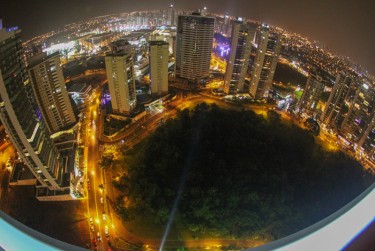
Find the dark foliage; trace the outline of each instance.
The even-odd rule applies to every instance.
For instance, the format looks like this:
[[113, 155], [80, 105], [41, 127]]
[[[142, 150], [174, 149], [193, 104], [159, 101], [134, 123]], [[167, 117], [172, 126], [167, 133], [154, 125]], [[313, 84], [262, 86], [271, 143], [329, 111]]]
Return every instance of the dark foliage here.
[[146, 140], [132, 150], [127, 157], [128, 172], [126, 189], [130, 201], [127, 213], [135, 217], [151, 216], [155, 224], [162, 224], [167, 221], [181, 181], [185, 181], [175, 221], [177, 227], [189, 229], [193, 236], [248, 237], [254, 234], [269, 238], [278, 238], [292, 233], [317, 221], [330, 214], [347, 203], [367, 187], [364, 181], [366, 176], [370, 182], [374, 178], [362, 169], [361, 165], [341, 152], [327, 152], [314, 142], [313, 136], [299, 128], [282, 124], [276, 113], [270, 113], [270, 119], [266, 120], [250, 111], [237, 112], [219, 109], [214, 105], [199, 104], [193, 111], [182, 110], [176, 119], [168, 121]]
[[285, 84], [290, 83], [294, 86], [301, 85], [299, 86], [304, 87], [306, 83], [307, 79], [307, 78], [289, 66], [285, 64], [277, 64], [277, 66], [275, 70], [274, 81], [277, 82], [281, 82]]
[[112, 135], [119, 131], [131, 123], [131, 121], [130, 119], [124, 120], [120, 120], [113, 118], [112, 117], [109, 121], [105, 120], [104, 121], [104, 128], [103, 133], [108, 136]]

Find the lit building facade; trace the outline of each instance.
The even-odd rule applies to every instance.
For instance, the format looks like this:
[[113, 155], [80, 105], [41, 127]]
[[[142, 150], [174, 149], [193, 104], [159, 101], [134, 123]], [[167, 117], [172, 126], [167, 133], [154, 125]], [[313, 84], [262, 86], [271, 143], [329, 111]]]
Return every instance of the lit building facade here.
[[326, 83], [321, 76], [316, 73], [311, 73], [308, 79], [302, 95], [300, 100], [297, 106], [299, 114], [300, 113], [304, 113], [308, 115], [309, 116], [315, 116], [316, 114], [316, 109], [324, 89]]
[[209, 72], [214, 30], [215, 19], [213, 17], [201, 16], [200, 13], [194, 13], [191, 15], [182, 15], [178, 16], [177, 35], [176, 61], [175, 66], [175, 77], [188, 79], [189, 81], [196, 82], [206, 78], [209, 76]]
[[328, 128], [332, 129], [336, 129], [340, 127], [344, 119], [343, 115], [345, 110], [343, 109], [351, 91], [353, 89], [354, 85], [353, 79], [345, 72], [340, 72], [337, 76], [332, 90], [324, 110], [319, 120]]
[[230, 55], [229, 59], [227, 63], [226, 71], [224, 79], [224, 90], [226, 94], [235, 94], [243, 91], [246, 73], [249, 65], [249, 60], [251, 52], [252, 44], [255, 35], [256, 27], [249, 24], [245, 24], [242, 20], [242, 18], [238, 18], [234, 23], [232, 29], [231, 45], [230, 50]]
[[112, 109], [114, 113], [127, 114], [131, 113], [136, 106], [137, 102], [136, 96], [135, 79], [134, 65], [132, 52], [121, 51], [117, 53], [109, 54], [105, 57], [105, 61], [108, 83], [111, 99]]
[[176, 25], [175, 22], [176, 24], [175, 19], [175, 13], [174, 6], [172, 5], [170, 5], [167, 12], [167, 25], [174, 26]]
[[227, 15], [225, 15], [224, 20], [223, 31], [223, 35], [227, 37], [230, 37], [231, 35], [231, 27], [230, 29], [231, 24], [230, 26], [231, 21], [229, 16]]
[[200, 12], [202, 16], [206, 16], [207, 14], [207, 7], [205, 7], [200, 11], [202, 12]]
[[371, 123], [368, 127], [365, 133], [359, 142], [360, 148], [361, 151], [365, 153], [367, 157], [371, 159], [373, 161], [375, 161], [375, 116], [373, 116]]
[[260, 33], [260, 40], [258, 44], [256, 55], [252, 71], [251, 77], [249, 94], [254, 98], [260, 98], [267, 97], [270, 89], [271, 88], [274, 75], [278, 60], [279, 52], [280, 54], [281, 45], [279, 36], [275, 34], [271, 34], [268, 25], [262, 25]]
[[20, 36], [20, 29], [0, 29], [0, 119], [8, 134], [10, 139], [23, 161], [28, 167], [38, 181], [37, 188], [43, 187], [52, 190], [68, 190], [70, 187], [62, 187], [64, 171], [61, 167], [59, 154], [51, 140], [47, 129], [42, 118], [41, 113], [37, 108], [28, 76], [27, 71], [22, 59], [22, 44]]
[[366, 83], [362, 83], [358, 88], [355, 95], [353, 102], [351, 104], [348, 114], [345, 118], [341, 127], [341, 133], [348, 141], [352, 143], [356, 149], [361, 149], [364, 143], [367, 150], [366, 152], [370, 151], [369, 146], [374, 143], [374, 139], [375, 113], [375, 93], [373, 87]]
[[60, 130], [65, 129], [76, 122], [76, 118], [65, 86], [65, 82], [60, 64], [60, 57], [59, 53], [55, 53], [48, 56], [44, 53], [32, 57], [29, 62], [29, 69], [28, 71], [32, 87], [36, 101], [41, 112], [46, 125], [51, 134]]
[[151, 95], [160, 95], [168, 93], [168, 72], [169, 50], [169, 44], [164, 41], [150, 41], [149, 46], [149, 56], [151, 88]]

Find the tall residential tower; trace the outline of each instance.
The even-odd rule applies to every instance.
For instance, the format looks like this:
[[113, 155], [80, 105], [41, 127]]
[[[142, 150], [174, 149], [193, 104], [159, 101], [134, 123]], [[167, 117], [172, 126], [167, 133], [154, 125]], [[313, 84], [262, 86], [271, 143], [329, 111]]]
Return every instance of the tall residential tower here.
[[374, 134], [372, 131], [375, 125], [375, 92], [373, 88], [370, 84], [366, 83], [361, 83], [356, 92], [354, 99], [351, 104], [348, 114], [345, 118], [342, 124], [341, 129], [341, 134], [350, 142], [354, 143], [357, 148], [361, 148], [364, 143], [370, 141], [366, 138]]
[[324, 90], [325, 84], [326, 83], [320, 75], [314, 72], [309, 74], [310, 75], [308, 79], [302, 95], [300, 100], [298, 104], [298, 112], [300, 113], [304, 113], [310, 116], [315, 116], [316, 114], [316, 109], [318, 105], [319, 101]]
[[214, 25], [215, 21], [214, 17], [201, 16], [200, 13], [193, 13], [190, 15], [184, 15], [178, 16], [177, 35], [176, 61], [175, 66], [175, 73], [176, 77], [188, 79], [189, 81], [196, 82], [209, 76], [209, 72], [214, 30]]
[[169, 52], [168, 47], [169, 49], [169, 44], [164, 41], [150, 41], [149, 48], [149, 58], [151, 86], [151, 93], [154, 95], [160, 95], [164, 94], [168, 92], [168, 72]]
[[63, 74], [60, 65], [60, 56], [58, 52], [48, 56], [44, 53], [37, 55], [30, 59], [29, 64], [29, 75], [32, 87], [37, 103], [47, 127], [50, 133], [53, 133], [72, 125], [76, 122], [76, 120], [65, 85]]
[[337, 76], [332, 90], [324, 110], [320, 118], [321, 122], [325, 124], [327, 128], [338, 129], [343, 121], [344, 109], [343, 109], [350, 93], [353, 88], [353, 80], [348, 74], [344, 72], [340, 72]]
[[0, 119], [19, 155], [38, 181], [37, 187], [44, 187], [53, 190], [69, 190], [69, 181], [67, 187], [63, 187], [63, 179], [64, 171], [60, 164], [60, 157], [50, 138], [42, 117], [35, 103], [35, 98], [31, 89], [30, 83], [25, 66], [22, 59], [22, 44], [20, 36], [20, 29], [0, 29]]
[[234, 23], [232, 29], [232, 33], [229, 62], [228, 60], [224, 81], [224, 89], [225, 93], [230, 94], [235, 94], [243, 91], [246, 73], [248, 68], [250, 55], [252, 46], [252, 42], [254, 39], [256, 27], [249, 24], [245, 24], [242, 20], [242, 18], [238, 18]]
[[177, 25], [175, 23], [175, 13], [174, 6], [172, 5], [170, 5], [167, 12], [167, 25], [173, 26]]
[[275, 34], [271, 34], [270, 30], [268, 25], [262, 25], [260, 33], [260, 40], [258, 44], [256, 55], [252, 71], [250, 85], [250, 90], [249, 92], [252, 97], [257, 98], [267, 97], [272, 84], [273, 79], [280, 51], [281, 45], [279, 36]]
[[137, 102], [136, 96], [135, 77], [134, 68], [133, 55], [132, 51], [121, 51], [109, 54], [105, 57], [105, 61], [108, 83], [111, 99], [112, 108], [113, 112], [117, 113], [126, 114], [130, 114], [136, 106]]

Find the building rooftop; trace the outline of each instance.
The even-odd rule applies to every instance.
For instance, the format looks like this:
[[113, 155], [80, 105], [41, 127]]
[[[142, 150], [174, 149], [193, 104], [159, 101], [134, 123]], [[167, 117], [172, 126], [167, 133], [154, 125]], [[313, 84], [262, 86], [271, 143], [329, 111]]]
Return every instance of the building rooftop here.
[[28, 59], [28, 65], [30, 69], [43, 62], [49, 60], [49, 59], [57, 56], [59, 57], [60, 55], [58, 51], [55, 52], [49, 55], [45, 52], [38, 54]]

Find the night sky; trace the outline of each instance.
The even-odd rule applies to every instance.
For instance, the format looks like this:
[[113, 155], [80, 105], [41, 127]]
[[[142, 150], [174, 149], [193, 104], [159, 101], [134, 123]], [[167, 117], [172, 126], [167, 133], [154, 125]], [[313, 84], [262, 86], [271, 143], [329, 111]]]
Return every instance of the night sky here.
[[65, 0], [2, 0], [0, 6], [0, 15], [5, 26], [20, 26], [26, 39], [69, 23], [101, 15], [139, 10], [150, 10], [166, 8], [172, 2], [177, 9], [191, 10], [201, 8], [206, 5], [210, 13], [227, 13], [234, 16], [242, 16], [265, 22], [284, 28], [289, 31], [296, 32], [307, 37], [324, 43], [338, 54], [348, 56], [356, 62], [364, 66], [370, 73], [375, 74], [375, 52], [374, 48], [375, 42], [375, 13], [375, 1], [371, 0], [236, 0], [177, 0], [173, 1], [163, 0]]

